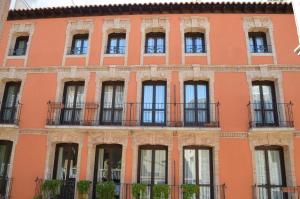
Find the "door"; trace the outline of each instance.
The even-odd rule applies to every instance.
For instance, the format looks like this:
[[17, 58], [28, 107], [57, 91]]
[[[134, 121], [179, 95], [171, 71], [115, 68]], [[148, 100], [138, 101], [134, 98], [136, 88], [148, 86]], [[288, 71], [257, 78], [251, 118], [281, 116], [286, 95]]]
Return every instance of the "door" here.
[[19, 94], [20, 86], [21, 83], [19, 82], [7, 82], [5, 86], [4, 96], [3, 97], [1, 109], [1, 115], [0, 122], [3, 123], [7, 124], [11, 124], [15, 123], [17, 111], [17, 106]]
[[13, 143], [10, 141], [8, 141], [0, 140], [0, 198], [7, 198], [8, 194], [9, 196], [10, 189], [9, 191], [11, 181], [10, 180], [8, 177], [8, 173], [10, 168], [10, 160], [12, 148]]
[[53, 175], [53, 179], [61, 180], [62, 182], [61, 188], [60, 191], [60, 199], [74, 199], [75, 188], [76, 182], [77, 166], [78, 144], [69, 143], [66, 143], [62, 144], [56, 144], [55, 158]]
[[109, 181], [113, 181], [115, 184], [116, 189], [115, 190], [115, 198], [118, 199], [120, 198], [121, 182], [122, 150], [122, 146], [120, 145], [114, 144], [110, 144], [108, 145], [98, 145], [96, 148], [95, 164], [93, 186], [94, 184], [93, 191], [93, 198], [95, 199], [96, 197], [96, 184], [99, 183]]
[[66, 83], [65, 84], [64, 91], [63, 104], [64, 106], [62, 110], [61, 119], [61, 123], [67, 125], [79, 125], [82, 114], [83, 106], [84, 106], [83, 102], [84, 82], [68, 82]]

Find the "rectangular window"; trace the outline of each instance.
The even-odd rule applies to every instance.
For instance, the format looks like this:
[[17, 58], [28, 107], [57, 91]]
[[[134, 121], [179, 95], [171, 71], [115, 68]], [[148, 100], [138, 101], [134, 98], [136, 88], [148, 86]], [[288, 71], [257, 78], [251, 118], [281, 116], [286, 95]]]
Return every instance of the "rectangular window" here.
[[208, 91], [208, 83], [206, 82], [200, 81], [196, 82], [192, 81], [189, 81], [184, 83], [184, 117], [185, 125], [188, 126], [204, 126], [205, 124], [210, 122], [209, 102]]
[[83, 101], [84, 83], [85, 82], [66, 82], [65, 84], [64, 91], [63, 106], [61, 117], [61, 122], [62, 124], [71, 125], [76, 125], [80, 124], [81, 114], [82, 116], [82, 110], [84, 105]]
[[189, 33], [185, 33], [185, 53], [205, 53], [206, 51], [205, 47], [205, 43], [204, 34], [199, 32], [187, 32]]
[[8, 82], [7, 84], [6, 82], [5, 89], [3, 99], [2, 98], [1, 115], [0, 122], [3, 123], [12, 124], [16, 122], [18, 110], [18, 105], [19, 93], [21, 82]]
[[108, 43], [106, 51], [106, 54], [125, 54], [126, 40], [126, 33], [112, 33], [108, 35]]
[[288, 197], [283, 193], [281, 188], [286, 185], [285, 178], [285, 172], [284, 163], [283, 150], [279, 147], [258, 147], [255, 151], [256, 174], [257, 190], [258, 199], [283, 199]]
[[195, 198], [200, 199], [214, 199], [213, 178], [212, 153], [212, 149], [204, 147], [201, 147], [191, 146], [189, 147], [184, 147], [184, 164], [183, 168], [184, 184], [194, 184], [199, 185], [199, 193], [194, 196]]
[[69, 50], [69, 54], [72, 55], [78, 55], [87, 54], [88, 46], [88, 42], [89, 34], [77, 34], [73, 36], [72, 45], [71, 49]]
[[28, 39], [29, 41], [29, 36], [20, 36], [16, 38], [15, 46], [14, 47], [9, 54], [9, 55], [16, 56], [22, 56], [26, 54]]
[[271, 51], [271, 46], [270, 48], [267, 42], [266, 33], [264, 32], [249, 32], [249, 48], [251, 53], [270, 53]]
[[275, 93], [274, 84], [273, 82], [265, 81], [254, 81], [252, 85], [253, 106], [254, 118], [255, 126], [277, 126], [278, 124], [278, 120], [277, 107]]
[[101, 114], [100, 118], [101, 122], [101, 124], [122, 124], [123, 114], [123, 108], [124, 82], [106, 82], [104, 83], [103, 84], [102, 93]]
[[166, 121], [166, 83], [161, 81], [156, 81], [158, 82], [145, 82], [143, 83], [142, 106], [142, 124], [145, 125], [165, 125]]
[[146, 34], [146, 38], [145, 53], [148, 54], [165, 53], [165, 33], [161, 32], [151, 32]]

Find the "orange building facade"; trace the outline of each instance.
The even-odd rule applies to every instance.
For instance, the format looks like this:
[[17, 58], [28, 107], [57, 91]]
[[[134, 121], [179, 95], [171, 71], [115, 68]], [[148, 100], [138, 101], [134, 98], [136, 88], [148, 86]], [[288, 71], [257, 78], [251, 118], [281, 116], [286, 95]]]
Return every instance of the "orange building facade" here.
[[0, 115], [0, 151], [1, 173], [0, 194], [2, 198], [21, 199], [30, 199], [40, 194], [40, 184], [49, 178], [62, 181], [58, 199], [78, 198], [76, 182], [83, 180], [92, 181], [89, 198], [97, 198], [95, 188], [97, 183], [112, 181], [115, 185], [115, 198], [131, 199], [133, 183], [147, 184], [146, 198], [155, 198], [155, 185], [169, 184], [169, 199], [183, 199], [183, 185], [196, 184], [199, 190], [194, 197], [201, 199], [297, 199], [300, 192], [300, 152], [300, 58], [293, 51], [298, 40], [291, 3], [174, 3], [169, 4], [147, 4], [96, 6], [10, 11], [0, 39], [0, 93], [2, 100]]

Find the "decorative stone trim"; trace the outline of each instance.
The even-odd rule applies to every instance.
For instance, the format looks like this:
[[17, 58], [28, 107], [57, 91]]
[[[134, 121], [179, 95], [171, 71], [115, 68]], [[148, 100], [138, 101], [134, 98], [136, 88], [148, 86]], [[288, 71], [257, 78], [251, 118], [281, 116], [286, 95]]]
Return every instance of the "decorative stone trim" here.
[[213, 151], [213, 164], [214, 182], [217, 186], [220, 183], [219, 178], [219, 148], [220, 150], [219, 144], [220, 138], [220, 134], [216, 133], [201, 133], [201, 135], [198, 134], [200, 133], [194, 132], [189, 132], [185, 133], [182, 133], [178, 134], [179, 157], [179, 169], [180, 167], [179, 174], [180, 184], [183, 184], [183, 147], [186, 146], [196, 145], [199, 146], [207, 146], [212, 147]]
[[159, 31], [161, 32], [165, 32], [165, 53], [161, 54], [155, 54], [152, 56], [165, 56], [165, 64], [168, 65], [169, 63], [169, 42], [170, 26], [168, 18], [164, 17], [154, 17], [150, 18], [144, 18], [142, 19], [141, 30], [141, 42], [140, 61], [140, 65], [144, 65], [144, 56], [149, 56], [143, 51], [145, 51], [146, 33]]
[[[210, 25], [207, 17], [202, 17], [193, 16], [189, 17], [182, 17], [180, 23], [181, 40], [182, 52], [182, 64], [185, 64], [185, 56], [207, 56], [207, 62], [209, 66], [211, 64], [210, 45], [210, 40], [209, 36], [210, 30]], [[185, 53], [185, 39], [184, 34], [187, 32], [200, 32], [205, 34], [205, 41], [206, 49], [206, 53], [188, 54]]]
[[[23, 23], [21, 24], [13, 24], [10, 30], [9, 35], [8, 42], [9, 40], [8, 45], [6, 49], [4, 58], [3, 65], [6, 66], [8, 58], [9, 59], [24, 59], [24, 67], [27, 66], [28, 57], [30, 50], [32, 38], [35, 28], [35, 24], [33, 23]], [[19, 37], [20, 36], [29, 36], [29, 41], [28, 39], [26, 53], [24, 56], [9, 56], [9, 50], [14, 48], [16, 41], [17, 37]]]
[[244, 138], [248, 138], [248, 132], [221, 132], [220, 135], [221, 138], [241, 138], [239, 139]]
[[255, 147], [260, 146], [271, 146], [273, 145], [282, 146], [284, 151], [285, 173], [286, 171], [287, 184], [288, 186], [292, 186], [296, 184], [294, 157], [294, 145], [293, 141], [294, 137], [293, 133], [289, 133], [287, 132], [281, 133], [271, 132], [269, 133], [249, 134], [249, 143], [252, 153], [253, 175], [253, 184], [256, 184], [256, 174], [255, 153]]
[[138, 156], [139, 146], [144, 145], [160, 145], [167, 146], [168, 148], [168, 152], [167, 150], [168, 156], [168, 183], [171, 184], [173, 183], [172, 172], [174, 168], [173, 167], [172, 161], [173, 133], [171, 132], [164, 131], [160, 133], [145, 130], [143, 131], [135, 131], [132, 135], [133, 160], [132, 173], [132, 178], [133, 182], [136, 182], [138, 177], [137, 175], [138, 167]]
[[[277, 65], [277, 60], [276, 51], [273, 33], [273, 24], [271, 18], [267, 17], [263, 17], [257, 16], [255, 17], [244, 17], [243, 20], [243, 26], [245, 34], [247, 50], [248, 62], [248, 64], [252, 64], [251, 63], [252, 56], [273, 56], [273, 63]], [[266, 33], [267, 41], [268, 44], [271, 44], [272, 48], [272, 53], [250, 53], [249, 42], [249, 38], [248, 34], [251, 30], [251, 32], [256, 32], [261, 31]]]
[[[130, 25], [130, 21], [129, 19], [117, 18], [105, 18], [102, 27], [102, 46], [100, 60], [100, 65], [102, 66], [104, 61], [104, 57], [123, 57], [125, 58], [124, 65], [127, 65], [128, 56], [129, 36], [131, 27]], [[124, 55], [116, 54], [112, 55], [108, 54], [105, 54], [107, 43], [108, 45], [108, 35], [111, 33], [125, 33], [126, 35], [126, 46], [125, 53]]]
[[[71, 57], [85, 57], [85, 67], [86, 65], [87, 67], [90, 54], [91, 39], [93, 31], [93, 20], [90, 19], [86, 20], [79, 20], [73, 21], [75, 20], [69, 21], [69, 22], [67, 26], [66, 33], [66, 39], [65, 44], [63, 57], [62, 62], [62, 66], [65, 66], [66, 58]], [[73, 39], [73, 36], [76, 34], [89, 34], [87, 54], [83, 55], [68, 55], [67, 52], [69, 47], [71, 47]]]

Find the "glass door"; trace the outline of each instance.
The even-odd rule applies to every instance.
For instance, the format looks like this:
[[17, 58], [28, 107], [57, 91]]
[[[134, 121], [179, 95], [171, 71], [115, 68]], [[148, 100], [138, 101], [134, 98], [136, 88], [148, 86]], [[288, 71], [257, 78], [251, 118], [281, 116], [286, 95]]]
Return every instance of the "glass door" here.
[[122, 146], [120, 145], [114, 144], [111, 144], [107, 145], [99, 145], [96, 147], [95, 166], [94, 171], [93, 194], [93, 198], [95, 199], [96, 197], [96, 184], [102, 182], [111, 181], [115, 183], [115, 198], [118, 199], [120, 198], [121, 183], [121, 179], [122, 157]]
[[69, 143], [65, 144], [58, 144], [56, 145], [55, 158], [53, 174], [53, 179], [61, 180], [62, 184], [60, 192], [60, 199], [74, 199], [75, 187], [76, 182], [77, 166], [78, 144]]
[[62, 110], [61, 118], [61, 122], [62, 124], [71, 125], [76, 125], [80, 124], [80, 121], [84, 104], [83, 103], [84, 82], [69, 82], [65, 83], [64, 91], [63, 104], [64, 106]]
[[7, 194], [9, 194], [8, 186], [9, 186], [10, 181], [8, 177], [8, 173], [10, 168], [10, 160], [12, 148], [13, 143], [10, 141], [8, 141], [0, 140], [0, 198], [6, 198]]
[[19, 82], [7, 82], [5, 86], [4, 96], [3, 97], [1, 111], [1, 115], [0, 122], [3, 123], [10, 124], [15, 122], [17, 111], [17, 106], [19, 94], [20, 86], [21, 83]]

